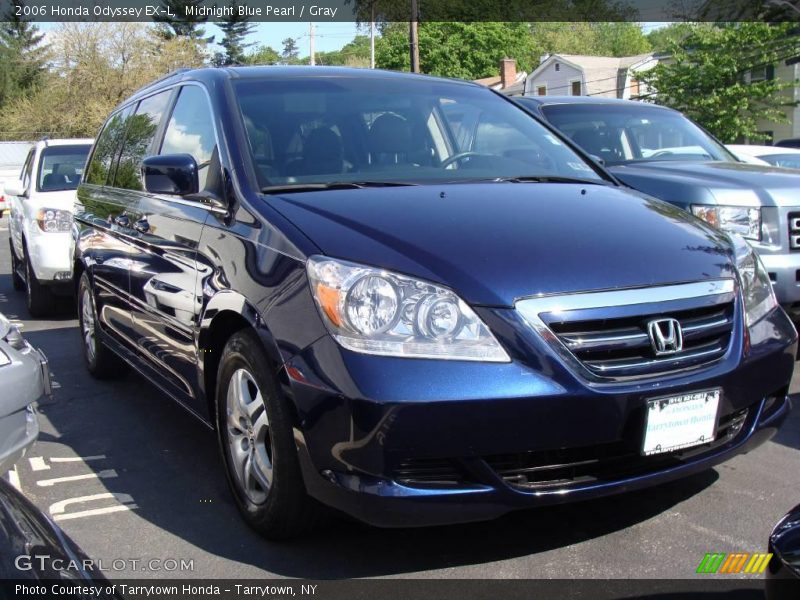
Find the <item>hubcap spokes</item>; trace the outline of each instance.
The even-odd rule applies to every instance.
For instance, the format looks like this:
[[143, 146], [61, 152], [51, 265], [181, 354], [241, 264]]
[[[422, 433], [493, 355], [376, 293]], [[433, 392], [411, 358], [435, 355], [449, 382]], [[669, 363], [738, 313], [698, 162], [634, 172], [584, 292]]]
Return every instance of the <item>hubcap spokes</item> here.
[[95, 342], [95, 327], [94, 312], [89, 291], [85, 290], [82, 297], [81, 304], [81, 323], [87, 357], [92, 361], [94, 360], [96, 351]]
[[232, 467], [247, 497], [255, 504], [261, 504], [266, 500], [272, 480], [273, 470], [271, 459], [271, 443], [268, 417], [262, 394], [252, 375], [245, 369], [240, 369], [234, 372], [228, 387], [226, 406], [228, 437]]

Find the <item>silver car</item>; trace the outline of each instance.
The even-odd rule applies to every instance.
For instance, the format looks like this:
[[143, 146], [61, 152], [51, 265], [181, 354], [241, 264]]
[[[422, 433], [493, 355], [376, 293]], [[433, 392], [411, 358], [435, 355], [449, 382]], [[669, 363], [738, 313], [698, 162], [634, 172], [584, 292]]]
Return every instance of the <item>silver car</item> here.
[[34, 404], [38, 400], [51, 394], [49, 368], [45, 356], [26, 341], [16, 326], [11, 323], [4, 315], [0, 314], [0, 474], [6, 472], [27, 450], [36, 440], [39, 430]]

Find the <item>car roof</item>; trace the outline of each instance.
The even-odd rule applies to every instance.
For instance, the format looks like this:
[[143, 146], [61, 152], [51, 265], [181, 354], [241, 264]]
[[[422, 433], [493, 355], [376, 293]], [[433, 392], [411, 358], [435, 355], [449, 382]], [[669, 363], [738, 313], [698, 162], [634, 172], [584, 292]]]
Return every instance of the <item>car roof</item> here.
[[514, 100], [521, 100], [542, 105], [567, 104], [609, 105], [624, 106], [643, 106], [657, 110], [671, 111], [674, 112], [671, 108], [649, 102], [645, 102], [638, 100], [628, 100], [622, 99], [591, 96], [571, 96], [567, 95], [559, 96], [554, 95], [540, 96], [525, 96], [515, 97]]
[[726, 146], [730, 149], [750, 155], [755, 156], [759, 156], [791, 154], [800, 154], [800, 149], [787, 147], [760, 145], [738, 144], [731, 144]]
[[37, 147], [43, 148], [47, 147], [56, 146], [83, 145], [91, 145], [95, 142], [93, 138], [63, 138], [59, 139], [47, 139], [41, 140], [36, 143]]
[[184, 82], [193, 81], [211, 85], [227, 80], [289, 79], [293, 78], [304, 79], [324, 77], [331, 78], [352, 78], [381, 80], [436, 81], [486, 89], [478, 84], [460, 79], [439, 77], [386, 70], [345, 67], [300, 65], [294, 66], [265, 65], [261, 66], [212, 67], [193, 69], [179, 69], [141, 88], [123, 102], [120, 106], [126, 105], [148, 95], [161, 88]]

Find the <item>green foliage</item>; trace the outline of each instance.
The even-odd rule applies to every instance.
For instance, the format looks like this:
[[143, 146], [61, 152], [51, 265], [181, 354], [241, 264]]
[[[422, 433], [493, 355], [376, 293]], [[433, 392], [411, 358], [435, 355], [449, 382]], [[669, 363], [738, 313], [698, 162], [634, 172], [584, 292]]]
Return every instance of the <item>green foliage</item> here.
[[35, 25], [17, 16], [15, 7], [23, 5], [22, 0], [12, 0], [7, 14], [0, 16], [0, 53], [0, 107], [39, 85], [44, 77], [47, 48], [42, 45], [43, 36]]
[[[443, 76], [474, 79], [496, 75], [501, 58], [509, 57], [517, 60], [518, 69], [529, 70], [534, 63], [535, 48], [528, 23], [515, 22], [501, 23], [495, 22], [420, 22], [419, 27], [419, 43], [421, 70], [425, 73]], [[408, 23], [391, 23], [382, 27], [382, 36], [376, 41], [376, 64], [381, 68], [409, 71]]]
[[255, 29], [255, 24], [248, 20], [247, 16], [240, 16], [238, 10], [239, 2], [232, 0], [228, 6], [232, 8], [231, 15], [217, 24], [224, 34], [222, 40], [219, 44], [224, 52], [215, 54], [214, 64], [218, 66], [226, 66], [244, 63], [246, 59], [245, 50], [253, 45], [244, 41]]
[[277, 64], [281, 61], [281, 56], [276, 50], [271, 47], [266, 45], [262, 45], [253, 52], [246, 56], [244, 62], [251, 65], [272, 65]]
[[673, 43], [681, 43], [683, 39], [692, 33], [693, 29], [696, 25], [690, 23], [676, 22], [654, 30], [647, 34], [647, 38], [651, 45], [654, 52], [659, 53], [663, 53], [668, 51]]
[[316, 63], [322, 65], [331, 65], [354, 66], [365, 67], [369, 66], [370, 56], [370, 40], [369, 36], [363, 35], [357, 35], [352, 41], [348, 43], [339, 50], [324, 52], [318, 52], [316, 56]]
[[652, 71], [642, 74], [641, 80], [656, 91], [654, 100], [679, 110], [705, 127], [723, 141], [728, 143], [745, 138], [753, 140], [764, 139], [758, 132], [757, 121], [788, 122], [786, 109], [797, 105], [790, 95], [782, 93], [798, 83], [771, 78], [751, 82], [749, 75], [752, 70], [772, 70], [773, 66], [800, 54], [800, 39], [792, 23], [773, 24], [750, 22], [723, 26], [693, 25], [689, 34], [679, 42], [672, 41], [668, 47], [672, 59], [662, 62]]
[[548, 53], [606, 56], [632, 56], [649, 52], [652, 47], [638, 24], [629, 22], [538, 22], [530, 24], [537, 55]]

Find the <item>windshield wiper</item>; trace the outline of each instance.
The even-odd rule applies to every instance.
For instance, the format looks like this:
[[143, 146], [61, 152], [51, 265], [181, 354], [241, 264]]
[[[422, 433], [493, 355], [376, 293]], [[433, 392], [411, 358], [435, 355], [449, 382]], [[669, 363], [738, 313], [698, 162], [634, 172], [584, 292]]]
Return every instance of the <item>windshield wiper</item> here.
[[603, 185], [607, 183], [605, 180], [595, 180], [558, 176], [546, 176], [523, 176], [499, 177], [485, 180], [487, 181], [498, 182], [521, 183], [555, 183], [578, 184]]
[[266, 186], [261, 189], [261, 193], [272, 194], [318, 191], [348, 189], [356, 189], [372, 187], [388, 187], [409, 186], [418, 185], [414, 183], [390, 181], [336, 181], [338, 182], [318, 183], [305, 183], [287, 184]]

